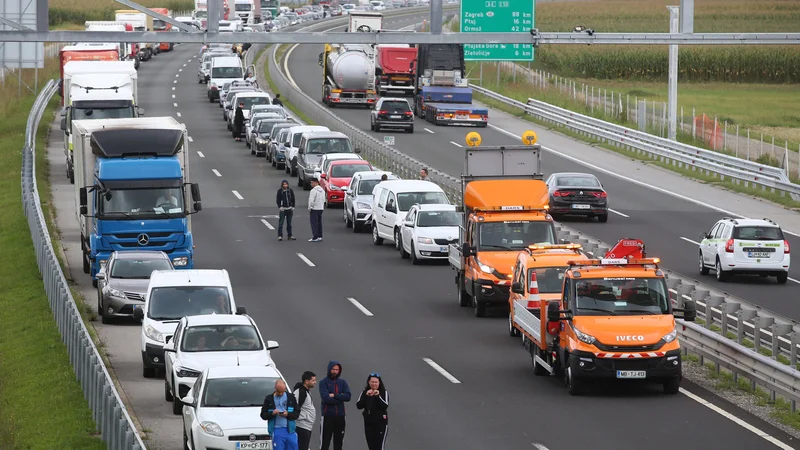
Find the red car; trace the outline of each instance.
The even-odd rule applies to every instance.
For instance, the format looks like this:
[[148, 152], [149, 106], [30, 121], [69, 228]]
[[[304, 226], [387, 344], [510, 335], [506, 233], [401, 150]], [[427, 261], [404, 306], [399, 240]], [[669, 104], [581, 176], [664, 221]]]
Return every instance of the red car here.
[[364, 160], [351, 160], [342, 160], [332, 161], [329, 166], [327, 172], [320, 175], [320, 184], [326, 192], [326, 199], [328, 207], [334, 204], [343, 204], [345, 195], [345, 190], [350, 184], [352, 178], [355, 173], [374, 170], [370, 163]]

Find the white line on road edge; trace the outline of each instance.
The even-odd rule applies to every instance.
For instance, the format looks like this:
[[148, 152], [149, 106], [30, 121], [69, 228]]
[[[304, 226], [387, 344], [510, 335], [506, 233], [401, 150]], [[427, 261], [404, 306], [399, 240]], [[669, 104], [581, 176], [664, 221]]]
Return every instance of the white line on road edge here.
[[222, 177], [221, 173], [216, 169], [212, 169], [212, 172], [218, 177]]
[[431, 134], [435, 134], [435, 132], [427, 128], [424, 128], [425, 131]]
[[203, 153], [201, 151], [197, 151], [199, 157], [203, 158], [205, 157]]
[[683, 388], [680, 388], [680, 392], [695, 401], [728, 419], [740, 426], [750, 431], [778, 447], [784, 450], [792, 450], [792, 447], [784, 443], [772, 436], [734, 415], [690, 392]]
[[191, 136], [187, 136], [187, 138], [190, 143], [193, 142], [193, 138]]
[[261, 221], [269, 230], [273, 230], [274, 232], [275, 228], [265, 219], [261, 219]]
[[179, 74], [176, 74], [175, 77], [178, 78], [179, 76]]
[[690, 243], [697, 245], [700, 245], [700, 243], [693, 240], [689, 239], [685, 237], [679, 237], [679, 239], [683, 240]]
[[174, 108], [175, 107], [178, 107], [178, 104], [177, 103], [173, 103]]
[[232, 192], [239, 200], [243, 200], [243, 198], [236, 190], [232, 190]]
[[363, 313], [367, 316], [371, 317], [374, 315], [370, 311], [354, 298], [348, 297], [347, 300], [349, 301], [357, 308]]
[[186, 67], [187, 65], [187, 63], [185, 63], [184, 62], [183, 67]]
[[463, 148], [463, 146], [462, 145], [457, 143], [453, 141], [450, 141], [450, 143], [458, 147]]
[[191, 59], [190, 59], [186, 62], [190, 62], [193, 60]]
[[621, 216], [627, 218], [631, 217], [630, 216], [615, 210], [609, 208], [608, 210], [613, 213]]
[[455, 384], [459, 384], [462, 383], [443, 368], [431, 359], [429, 358], [422, 358], [425, 362], [447, 379], [451, 382]]
[[788, 280], [792, 281], [792, 282], [800, 284], [800, 280], [795, 279], [790, 277], [788, 277]]
[[180, 112], [176, 112], [177, 117], [181, 117], [182, 116]]
[[182, 68], [180, 69], [179, 70], [178, 72], [182, 72]]
[[311, 267], [315, 267], [315, 264], [309, 260], [306, 256], [301, 253], [296, 253], [299, 258], [304, 261], [307, 265]]

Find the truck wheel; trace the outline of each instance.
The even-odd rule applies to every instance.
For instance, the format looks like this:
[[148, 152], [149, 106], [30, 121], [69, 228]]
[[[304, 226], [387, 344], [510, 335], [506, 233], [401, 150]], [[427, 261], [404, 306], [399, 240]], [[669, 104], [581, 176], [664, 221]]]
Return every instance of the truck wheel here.
[[464, 288], [464, 282], [461, 276], [457, 274], [456, 279], [456, 283], [458, 291], [458, 302], [460, 307], [466, 307], [470, 305], [471, 299], [469, 295]]
[[486, 304], [482, 303], [478, 300], [477, 296], [473, 295], [472, 298], [472, 304], [473, 310], [475, 317], [481, 318], [486, 316]]
[[83, 258], [83, 272], [87, 274], [89, 274], [91, 270], [90, 264], [88, 259], [84, 253], [82, 260]]
[[508, 325], [509, 335], [512, 337], [518, 337], [521, 335], [520, 334], [519, 330], [514, 327], [513, 322], [513, 317], [511, 312], [509, 312], [508, 317]]
[[583, 392], [583, 381], [573, 376], [570, 365], [571, 365], [569, 359], [572, 357], [568, 357], [566, 362], [566, 366], [564, 370], [564, 381], [570, 395], [574, 396], [579, 395]]
[[663, 383], [664, 394], [669, 395], [673, 395], [678, 394], [681, 380], [681, 375], [665, 380]]

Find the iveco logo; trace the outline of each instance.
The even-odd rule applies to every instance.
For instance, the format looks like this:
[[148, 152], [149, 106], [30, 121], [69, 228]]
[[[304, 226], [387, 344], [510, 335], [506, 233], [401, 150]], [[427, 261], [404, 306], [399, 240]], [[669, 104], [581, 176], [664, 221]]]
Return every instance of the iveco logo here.
[[146, 234], [141, 234], [137, 237], [137, 241], [139, 245], [147, 245], [149, 241], [149, 236]]
[[619, 342], [642, 341], [644, 341], [644, 336], [640, 335], [630, 335], [626, 336], [616, 336], [616, 341]]

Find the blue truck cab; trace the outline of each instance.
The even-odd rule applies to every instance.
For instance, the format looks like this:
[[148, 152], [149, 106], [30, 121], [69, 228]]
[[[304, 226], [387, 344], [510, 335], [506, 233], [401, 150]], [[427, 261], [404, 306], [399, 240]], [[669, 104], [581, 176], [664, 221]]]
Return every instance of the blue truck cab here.
[[154, 250], [166, 252], [176, 269], [193, 269], [193, 239], [191, 229], [191, 215], [202, 210], [198, 183], [189, 183], [188, 144], [185, 125], [170, 117], [141, 118], [81, 120], [73, 120], [76, 217], [80, 225], [84, 272], [90, 274], [96, 287], [96, 274], [103, 268], [112, 251], [141, 250]]

